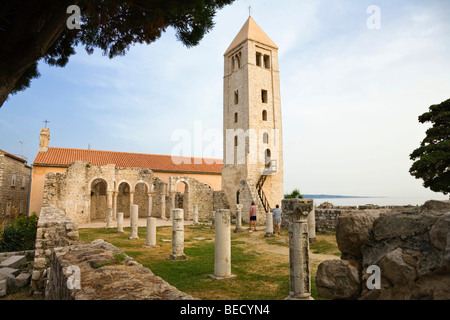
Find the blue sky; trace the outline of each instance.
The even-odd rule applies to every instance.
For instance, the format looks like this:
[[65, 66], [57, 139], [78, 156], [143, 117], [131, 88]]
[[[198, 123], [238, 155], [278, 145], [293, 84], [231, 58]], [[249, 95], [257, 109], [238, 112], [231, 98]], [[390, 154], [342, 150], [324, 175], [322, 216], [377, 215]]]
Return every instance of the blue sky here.
[[[406, 1], [325, 0], [259, 1], [239, 0], [217, 13], [215, 27], [196, 48], [187, 49], [177, 40], [171, 28], [156, 42], [150, 45], [133, 46], [126, 56], [110, 60], [98, 51], [89, 55], [80, 47], [65, 68], [50, 67], [43, 63], [38, 64], [41, 75], [26, 91], [10, 97], [0, 110], [0, 148], [15, 154], [21, 153], [19, 141], [24, 141], [23, 152], [31, 164], [38, 151], [39, 133], [45, 119], [50, 120], [51, 147], [87, 148], [89, 143], [93, 149], [170, 155], [177, 143], [171, 137], [176, 130], [187, 130], [194, 135], [194, 127], [201, 125], [203, 132], [218, 132], [219, 151], [211, 156], [222, 157], [223, 54], [248, 17], [248, 5], [252, 4], [252, 17], [279, 47], [283, 129], [285, 193], [297, 187], [304, 193], [410, 197], [447, 198], [422, 187], [422, 181], [414, 179], [408, 172], [411, 165], [409, 155], [423, 139], [427, 126], [418, 123], [417, 117], [427, 111], [429, 106], [450, 98], [450, 2], [446, 0]], [[381, 29], [369, 30], [365, 21], [371, 16], [366, 10], [371, 4], [380, 7]], [[192, 149], [193, 156], [202, 156], [201, 151]]]

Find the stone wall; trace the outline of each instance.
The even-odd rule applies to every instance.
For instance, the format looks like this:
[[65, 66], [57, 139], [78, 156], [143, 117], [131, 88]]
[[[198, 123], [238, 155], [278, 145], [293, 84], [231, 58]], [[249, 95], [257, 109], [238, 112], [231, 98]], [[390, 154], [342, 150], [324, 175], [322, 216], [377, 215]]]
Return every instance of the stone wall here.
[[60, 247], [69, 245], [78, 240], [79, 237], [77, 224], [67, 216], [59, 209], [52, 205], [44, 204], [41, 210], [38, 222], [37, 229], [33, 267], [31, 286], [31, 293], [36, 297], [41, 297], [43, 296], [48, 276], [52, 253], [52, 249], [56, 247]]
[[[50, 276], [46, 291], [46, 299], [53, 300], [193, 300], [194, 298], [180, 291], [152, 273], [149, 269], [144, 267], [111, 244], [100, 239], [87, 243], [79, 243], [62, 248], [57, 248], [53, 251]], [[72, 284], [72, 289], [67, 286], [68, 281]]]
[[[339, 249], [342, 253], [341, 259], [323, 261], [319, 266], [316, 276], [316, 286], [319, 297], [331, 299], [367, 299], [394, 300], [437, 299], [450, 300], [450, 201], [435, 201], [431, 200], [419, 207], [403, 209], [398, 208], [385, 212], [378, 210], [359, 210], [346, 213], [339, 217], [336, 232], [336, 238]], [[373, 273], [367, 269], [372, 266], [378, 267], [380, 272], [380, 288], [370, 289], [367, 283]]]
[[28, 213], [28, 197], [30, 185], [30, 181], [31, 167], [14, 156], [0, 150], [0, 223], [5, 220], [9, 220], [19, 213]]

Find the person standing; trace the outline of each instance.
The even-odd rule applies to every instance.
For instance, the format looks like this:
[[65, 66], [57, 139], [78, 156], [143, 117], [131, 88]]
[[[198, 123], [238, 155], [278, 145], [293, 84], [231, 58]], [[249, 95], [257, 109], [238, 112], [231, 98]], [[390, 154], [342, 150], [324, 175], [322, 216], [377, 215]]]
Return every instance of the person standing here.
[[[282, 216], [282, 212], [279, 208], [279, 205], [277, 204], [275, 209], [274, 209], [272, 213], [274, 220], [274, 224], [275, 222], [278, 227], [278, 235], [280, 235], [281, 227]], [[275, 232], [275, 227], [274, 229], [274, 234]]]
[[249, 226], [248, 230], [251, 230], [252, 224], [252, 220], [254, 223], [254, 231], [256, 231], [256, 223], [257, 211], [257, 207], [254, 202], [252, 202], [250, 207], [249, 218]]

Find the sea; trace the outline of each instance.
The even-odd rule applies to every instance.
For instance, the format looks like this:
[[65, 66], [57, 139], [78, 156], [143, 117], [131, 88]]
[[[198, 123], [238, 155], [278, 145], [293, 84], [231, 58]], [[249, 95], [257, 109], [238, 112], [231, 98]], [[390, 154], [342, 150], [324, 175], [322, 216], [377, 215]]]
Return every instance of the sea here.
[[336, 206], [356, 206], [370, 204], [381, 206], [418, 206], [423, 205], [426, 201], [431, 200], [449, 200], [449, 197], [444, 195], [445, 196], [430, 197], [426, 198], [416, 197], [366, 197], [368, 198], [361, 197], [357, 197], [353, 198], [349, 197], [341, 198], [321, 198], [307, 197], [314, 200], [314, 205], [317, 206], [324, 202], [329, 202]]

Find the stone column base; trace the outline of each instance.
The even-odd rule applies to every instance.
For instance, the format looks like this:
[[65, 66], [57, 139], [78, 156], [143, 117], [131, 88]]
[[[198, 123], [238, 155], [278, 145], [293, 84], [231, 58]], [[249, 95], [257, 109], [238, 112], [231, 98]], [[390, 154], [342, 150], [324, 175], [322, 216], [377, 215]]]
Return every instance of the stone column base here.
[[223, 277], [217, 276], [213, 274], [208, 275], [212, 278], [219, 280], [222, 280], [232, 278], [237, 276], [232, 274], [231, 275]]
[[184, 254], [175, 254], [171, 253], [170, 255], [170, 259], [173, 260], [186, 260], [187, 258], [188, 257]]

